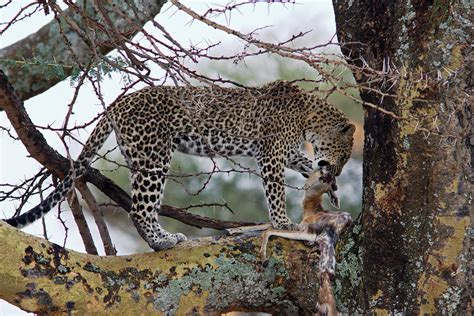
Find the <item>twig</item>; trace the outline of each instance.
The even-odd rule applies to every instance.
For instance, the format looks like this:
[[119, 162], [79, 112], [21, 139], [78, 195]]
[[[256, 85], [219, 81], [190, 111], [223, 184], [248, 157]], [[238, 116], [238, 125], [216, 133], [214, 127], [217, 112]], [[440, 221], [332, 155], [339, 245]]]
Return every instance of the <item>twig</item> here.
[[90, 209], [92, 213], [94, 218], [101, 237], [106, 255], [115, 255], [117, 252], [113, 244], [101, 211], [97, 204], [96, 200], [90, 191], [85, 182], [80, 180], [76, 182], [76, 186]]
[[177, 220], [188, 225], [200, 228], [210, 228], [220, 230], [224, 230], [229, 228], [233, 228], [237, 227], [244, 226], [258, 225], [260, 223], [251, 222], [229, 221], [223, 221], [202, 216], [190, 213], [174, 207], [167, 205], [162, 205], [160, 209], [160, 215], [166, 216]]
[[[354, 97], [339, 87], [334, 82], [331, 75], [320, 66], [320, 62], [324, 61], [326, 62], [330, 60], [322, 58], [322, 56], [315, 57], [308, 54], [294, 54], [295, 50], [282, 45], [266, 43], [259, 40], [250, 35], [246, 35], [230, 28], [212, 21], [199, 14], [175, 0], [171, 0], [172, 3], [181, 10], [189, 15], [193, 18], [202, 22], [213, 28], [217, 29], [239, 38], [244, 41], [254, 45], [260, 48], [263, 48], [271, 52], [287, 58], [303, 61], [312, 67], [316, 69], [319, 73], [324, 74], [326, 79], [337, 89], [337, 91], [359, 103], [362, 101]], [[399, 116], [392, 112], [384, 109], [377, 105], [367, 102], [363, 102], [362, 105], [376, 109], [381, 112], [394, 118], [399, 120]]]
[[87, 254], [98, 255], [98, 252], [93, 239], [87, 222], [85, 218], [81, 207], [76, 194], [74, 190], [69, 194], [67, 199], [77, 226], [85, 247]]

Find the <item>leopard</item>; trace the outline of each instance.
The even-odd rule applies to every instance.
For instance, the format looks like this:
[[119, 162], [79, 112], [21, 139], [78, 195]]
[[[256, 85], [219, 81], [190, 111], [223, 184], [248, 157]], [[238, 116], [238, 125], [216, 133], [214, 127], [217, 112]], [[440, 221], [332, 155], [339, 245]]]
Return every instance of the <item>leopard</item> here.
[[[74, 181], [83, 175], [109, 136], [114, 131], [121, 152], [128, 167], [131, 180], [131, 209], [129, 214], [140, 236], [156, 251], [168, 249], [188, 239], [183, 233], [170, 233], [161, 226], [158, 217], [165, 184], [172, 156], [176, 151], [192, 155], [221, 158], [241, 156], [255, 158], [264, 189], [270, 221], [274, 229], [287, 230], [298, 230], [298, 225], [293, 223], [287, 215], [285, 200], [285, 167], [296, 171], [306, 177], [315, 169], [324, 167], [338, 177], [351, 154], [355, 127], [339, 109], [317, 94], [305, 90], [294, 83], [285, 81], [275, 81], [259, 87], [224, 87], [215, 85], [201, 86], [149, 86], [119, 97], [106, 108], [67, 174], [41, 203], [24, 213], [6, 220], [10, 225], [20, 228], [41, 218], [65, 198], [74, 188]], [[314, 153], [314, 159], [308, 158], [302, 151], [303, 143], [311, 143]]]

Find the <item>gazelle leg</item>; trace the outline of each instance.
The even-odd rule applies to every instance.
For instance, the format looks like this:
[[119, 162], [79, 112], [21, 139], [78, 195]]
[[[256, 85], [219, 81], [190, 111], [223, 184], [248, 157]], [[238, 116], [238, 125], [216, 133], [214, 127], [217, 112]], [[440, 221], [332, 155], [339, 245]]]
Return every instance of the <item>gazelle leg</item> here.
[[265, 223], [267, 224], [263, 224], [248, 226], [243, 226], [234, 228], [230, 228], [226, 229], [226, 232], [230, 235], [241, 234], [249, 232], [254, 232], [266, 230], [271, 228], [273, 224], [269, 223]]
[[318, 296], [317, 312], [316, 315], [321, 316], [319, 315], [335, 316], [340, 315], [337, 310], [336, 303], [333, 290], [331, 283], [331, 276], [328, 272], [320, 273], [320, 286]]
[[266, 253], [267, 244], [270, 237], [275, 236], [293, 240], [307, 241], [313, 243], [316, 239], [317, 235], [304, 232], [296, 231], [269, 230], [266, 230], [262, 235], [262, 242], [260, 252], [260, 256], [262, 261], [266, 261], [267, 258]]

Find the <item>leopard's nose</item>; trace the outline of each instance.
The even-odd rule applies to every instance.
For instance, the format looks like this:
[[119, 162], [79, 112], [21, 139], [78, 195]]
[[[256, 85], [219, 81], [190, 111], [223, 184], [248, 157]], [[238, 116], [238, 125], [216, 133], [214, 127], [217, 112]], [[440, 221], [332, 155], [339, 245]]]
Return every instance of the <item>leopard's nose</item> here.
[[328, 161], [324, 160], [319, 160], [321, 161], [317, 161], [319, 162], [317, 163], [320, 168], [321, 166], [321, 168], [325, 166], [329, 166], [330, 164]]
[[322, 160], [317, 160], [313, 161], [313, 162], [312, 166], [313, 170], [321, 170], [323, 167], [328, 166], [330, 165], [328, 161], [327, 160], [321, 159]]

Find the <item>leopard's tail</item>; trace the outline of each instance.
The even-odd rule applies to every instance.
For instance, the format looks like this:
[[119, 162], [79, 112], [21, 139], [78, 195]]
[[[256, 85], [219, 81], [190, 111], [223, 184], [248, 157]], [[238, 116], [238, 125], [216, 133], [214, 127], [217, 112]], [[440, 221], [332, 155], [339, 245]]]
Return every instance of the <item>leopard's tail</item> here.
[[104, 115], [92, 132], [78, 158], [74, 163], [74, 168], [71, 168], [63, 181], [59, 183], [54, 191], [50, 194], [38, 205], [24, 213], [6, 220], [7, 223], [15, 227], [20, 228], [32, 223], [41, 218], [60, 202], [72, 191], [74, 180], [83, 175], [86, 169], [89, 165], [96, 152], [100, 149], [112, 131], [113, 127], [111, 121]]

